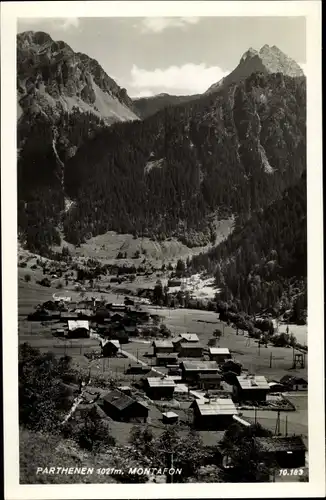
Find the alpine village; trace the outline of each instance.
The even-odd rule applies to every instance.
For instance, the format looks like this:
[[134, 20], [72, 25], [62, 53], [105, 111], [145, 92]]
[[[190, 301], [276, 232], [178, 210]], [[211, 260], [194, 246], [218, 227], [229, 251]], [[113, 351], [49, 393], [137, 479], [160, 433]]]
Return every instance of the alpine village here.
[[[202, 94], [186, 96], [162, 95], [133, 99], [102, 68], [100, 63], [41, 32], [28, 31], [17, 34], [18, 282], [20, 483], [172, 483], [308, 481], [307, 334], [306, 124], [306, 78], [300, 66], [273, 45], [256, 50], [248, 48], [233, 71]], [[50, 471], [59, 463], [68, 465], [60, 474]]]

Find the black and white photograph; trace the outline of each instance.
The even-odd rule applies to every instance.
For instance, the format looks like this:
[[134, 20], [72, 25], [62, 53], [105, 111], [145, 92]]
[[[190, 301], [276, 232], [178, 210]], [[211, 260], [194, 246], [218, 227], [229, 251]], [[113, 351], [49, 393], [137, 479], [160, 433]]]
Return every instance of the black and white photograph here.
[[[9, 414], [17, 436], [16, 464], [19, 489], [7, 499], [28, 498], [28, 486], [52, 487], [51, 497], [43, 490], [32, 498], [70, 498], [56, 489], [66, 485], [111, 486], [107, 497], [130, 498], [146, 486], [153, 496], [167, 486], [182, 495], [204, 484], [216, 498], [218, 486], [243, 496], [246, 486], [271, 483], [271, 491], [305, 495], [313, 485], [323, 495], [324, 479], [317, 484], [316, 439], [324, 448], [322, 358], [323, 354], [322, 285], [321, 125], [319, 56], [314, 90], [306, 91], [314, 75], [312, 53], [322, 26], [300, 12], [300, 4], [310, 4], [318, 20], [320, 2], [60, 2], [56, 12], [54, 2], [16, 3], [12, 83], [13, 107], [14, 162], [2, 162], [3, 170], [12, 170], [11, 205], [2, 202], [3, 219], [14, 209], [7, 240], [3, 235], [3, 266], [11, 259], [13, 296], [6, 298], [17, 321], [3, 333], [10, 336], [14, 377], [10, 383], [8, 400], [17, 396], [16, 410]], [[152, 15], [148, 4], [164, 4], [166, 15]], [[184, 4], [183, 15], [168, 15], [169, 4]], [[215, 14], [201, 14], [200, 5], [213, 4]], [[263, 15], [262, 5], [273, 3], [275, 14]], [[77, 490], [83, 498], [92, 498], [92, 490]], [[218, 13], [219, 5], [227, 4], [229, 14]], [[307, 128], [317, 126], [312, 142]], [[253, 5], [245, 15], [241, 4]], [[261, 16], [252, 11], [260, 3]], [[289, 15], [296, 4], [299, 15]]]

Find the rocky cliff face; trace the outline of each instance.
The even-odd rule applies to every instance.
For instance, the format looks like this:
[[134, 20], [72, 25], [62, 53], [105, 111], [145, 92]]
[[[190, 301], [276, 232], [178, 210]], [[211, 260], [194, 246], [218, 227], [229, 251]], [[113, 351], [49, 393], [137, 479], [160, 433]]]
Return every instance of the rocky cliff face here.
[[227, 76], [218, 82], [212, 85], [206, 92], [207, 93], [215, 92], [222, 88], [234, 83], [238, 83], [242, 80], [248, 77], [253, 73], [263, 73], [265, 74], [280, 73], [287, 76], [294, 77], [304, 77], [303, 69], [292, 59], [287, 56], [279, 49], [275, 46], [264, 45], [259, 52], [251, 48], [242, 56], [238, 66]]
[[89, 112], [102, 119], [107, 125], [115, 122], [133, 120], [138, 118], [133, 109], [133, 103], [127, 94], [126, 90], [119, 87], [113, 79], [108, 76], [98, 62], [84, 54], [75, 52], [63, 41], [55, 42], [47, 33], [29, 31], [17, 34], [17, 83], [18, 119], [22, 118], [24, 114], [44, 114], [53, 122], [61, 117], [62, 112], [70, 112], [74, 109], [83, 112]]

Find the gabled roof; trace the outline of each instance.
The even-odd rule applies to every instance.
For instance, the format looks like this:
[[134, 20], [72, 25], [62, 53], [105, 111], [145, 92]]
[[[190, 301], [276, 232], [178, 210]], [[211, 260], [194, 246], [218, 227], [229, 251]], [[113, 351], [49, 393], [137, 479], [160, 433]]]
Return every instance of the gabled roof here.
[[118, 349], [120, 348], [120, 344], [119, 340], [107, 339], [109, 340], [103, 339], [101, 339], [101, 344], [103, 348], [106, 345], [110, 344], [114, 346]]
[[239, 375], [237, 378], [239, 384], [242, 389], [250, 389], [254, 390], [261, 389], [269, 390], [269, 385], [265, 377], [263, 376], [262, 376]]
[[218, 398], [213, 400], [198, 399], [193, 402], [191, 406], [197, 406], [198, 409], [201, 415], [234, 415], [239, 414], [231, 398]]
[[180, 344], [181, 348], [190, 349], [203, 349], [204, 347], [201, 343], [197, 342], [183, 342]]
[[230, 355], [230, 352], [228, 348], [222, 348], [210, 347], [209, 350], [210, 354], [214, 355], [215, 354], [226, 355]]
[[169, 412], [162, 413], [163, 416], [167, 418], [178, 418], [179, 416], [179, 415], [171, 411], [167, 411]]
[[166, 341], [168, 340], [162, 341], [155, 340], [153, 343], [154, 346], [157, 347], [166, 347], [173, 348], [173, 345], [171, 341]]
[[185, 371], [197, 371], [199, 372], [203, 371], [210, 371], [214, 370], [214, 371], [218, 372], [218, 367], [215, 361], [185, 361], [181, 363]]
[[149, 387], [153, 388], [154, 387], [175, 387], [175, 382], [172, 380], [167, 378], [153, 377], [148, 377], [147, 380]]
[[68, 320], [68, 329], [71, 331], [81, 328], [88, 330], [89, 330], [89, 321], [87, 320]]
[[186, 341], [189, 342], [199, 342], [199, 338], [198, 338], [197, 334], [194, 334], [187, 333], [183, 334], [180, 334], [180, 337]]
[[103, 398], [103, 400], [109, 403], [116, 408], [121, 411], [134, 404], [135, 403], [140, 404], [145, 407], [146, 407], [143, 403], [139, 402], [127, 395], [123, 393], [118, 390], [114, 390], [106, 394]]
[[276, 436], [272, 437], [259, 437], [255, 438], [257, 444], [261, 449], [262, 451], [267, 452], [294, 451], [302, 451], [306, 450], [305, 444], [300, 436], [295, 436], [281, 437]]
[[178, 358], [178, 353], [157, 353], [156, 358], [161, 359], [174, 359]]

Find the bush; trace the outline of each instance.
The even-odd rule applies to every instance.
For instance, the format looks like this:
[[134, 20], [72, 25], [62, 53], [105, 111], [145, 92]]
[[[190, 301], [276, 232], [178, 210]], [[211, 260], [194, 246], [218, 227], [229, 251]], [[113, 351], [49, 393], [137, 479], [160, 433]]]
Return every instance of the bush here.
[[26, 274], [24, 278], [25, 280], [25, 282], [30, 282], [31, 280], [31, 276], [28, 274]]

